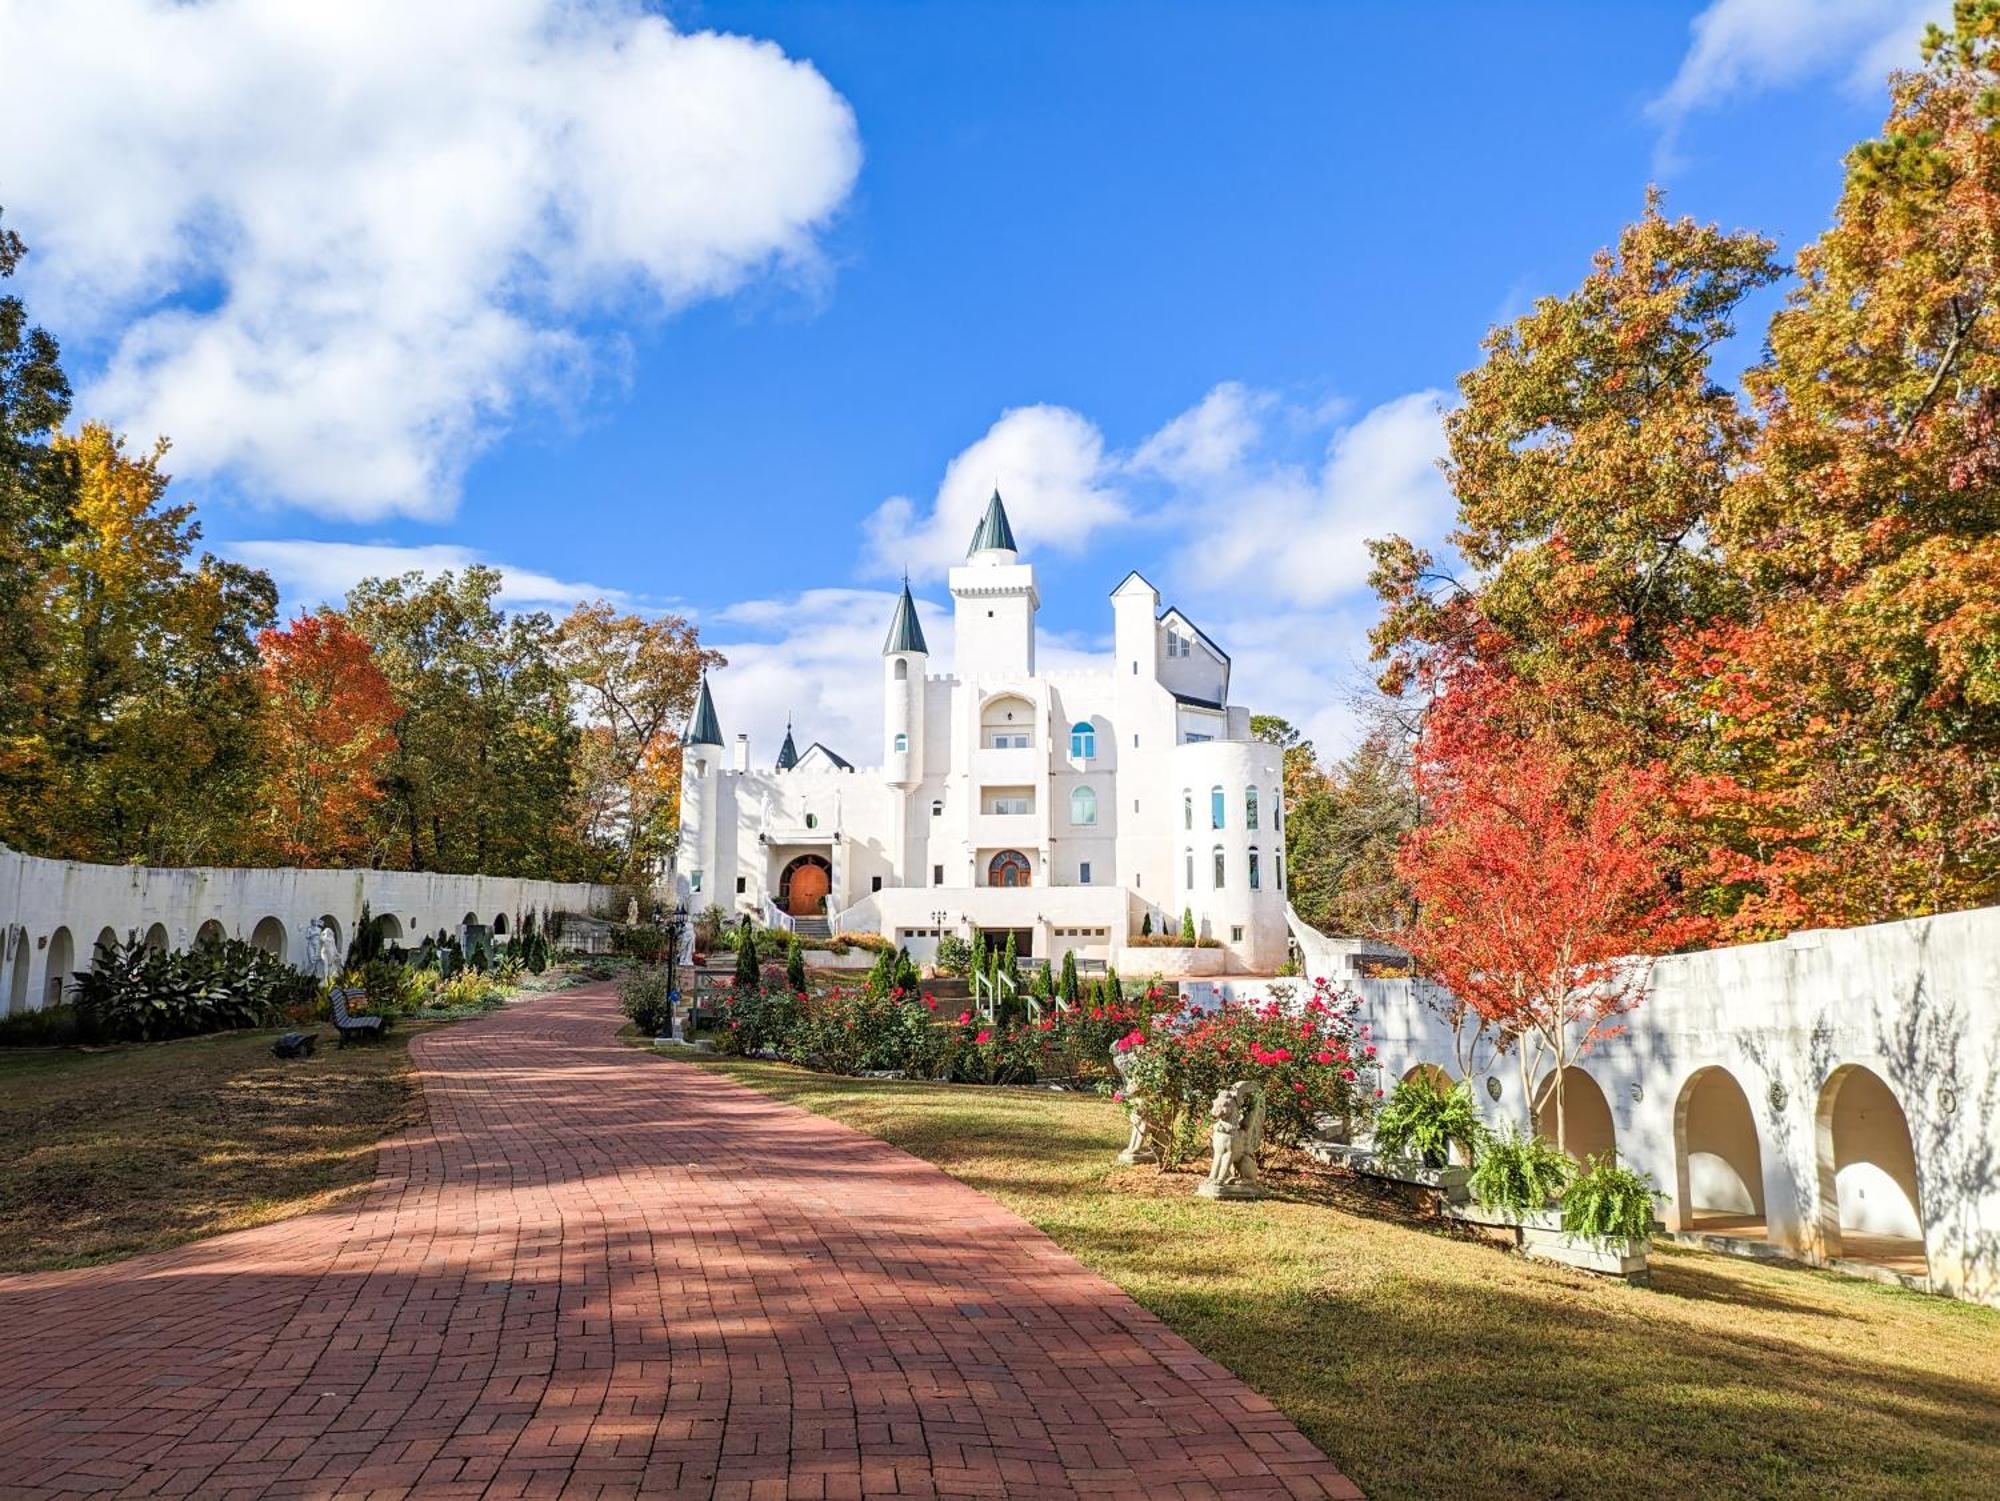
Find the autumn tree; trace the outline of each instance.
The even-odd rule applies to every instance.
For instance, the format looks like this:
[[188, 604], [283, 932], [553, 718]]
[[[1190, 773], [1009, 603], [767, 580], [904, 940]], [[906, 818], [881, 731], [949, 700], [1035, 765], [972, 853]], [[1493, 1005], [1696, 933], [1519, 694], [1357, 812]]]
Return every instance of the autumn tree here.
[[1716, 838], [1710, 877], [1731, 934], [1761, 937], [1801, 925], [1879, 920], [2000, 901], [2000, 385], [2000, 2], [1960, 0], [1950, 30], [1929, 29], [1919, 71], [1895, 74], [1885, 130], [1853, 151], [1833, 224], [1798, 260], [1799, 283], [1770, 326], [1768, 357], [1747, 375], [1762, 430], [1718, 517], [1714, 538], [1747, 607], [1692, 639], [1680, 667], [1682, 727], [1708, 749], [1690, 801]]
[[201, 535], [190, 504], [169, 501], [164, 440], [136, 456], [106, 426], [87, 422], [76, 436], [57, 435], [52, 445], [78, 476], [73, 527], [51, 561], [40, 602], [47, 657], [36, 699], [36, 735], [50, 788], [30, 847], [72, 858], [174, 864], [239, 860], [254, 855], [244, 835], [261, 777], [255, 635], [275, 614], [275, 588], [263, 573], [193, 551]]
[[576, 767], [584, 839], [608, 854], [608, 878], [633, 883], [654, 874], [671, 858], [678, 835], [681, 753], [677, 731], [691, 713], [702, 672], [725, 663], [721, 653], [701, 648], [696, 628], [681, 616], [621, 614], [602, 601], [578, 605], [560, 625], [553, 642], [555, 662], [568, 680], [584, 728]]
[[1286, 721], [1274, 716], [1252, 716], [1253, 735], [1284, 748], [1284, 837], [1288, 901], [1305, 921], [1328, 933], [1351, 935], [1387, 934], [1408, 923], [1411, 896], [1395, 865], [1400, 840], [1416, 822], [1416, 798], [1400, 734], [1378, 713], [1359, 747], [1330, 767], [1319, 765], [1314, 745]]
[[284, 629], [266, 629], [259, 638], [265, 717], [264, 794], [257, 809], [268, 846], [284, 863], [308, 866], [368, 863], [377, 852], [378, 832], [371, 815], [382, 796], [378, 775], [395, 744], [392, 728], [399, 711], [388, 681], [374, 662], [372, 648], [339, 611], [323, 609], [300, 616]]
[[[0, 840], [29, 845], [36, 833], [46, 791], [47, 763], [33, 723], [46, 675], [47, 645], [41, 609], [46, 576], [56, 551], [72, 528], [76, 475], [69, 455], [48, 440], [69, 414], [70, 389], [60, 366], [57, 340], [30, 322], [20, 298], [0, 295]], [[12, 276], [27, 251], [17, 235], [0, 226], [0, 281]]]
[[1550, 732], [1516, 733], [1523, 718], [1505, 700], [1522, 690], [1501, 675], [1473, 667], [1444, 682], [1418, 745], [1415, 776], [1427, 817], [1403, 842], [1398, 867], [1416, 897], [1416, 919], [1398, 935], [1426, 978], [1439, 985], [1518, 1062], [1524, 1100], [1545, 1066], [1554, 1072], [1558, 1143], [1567, 1150], [1562, 1071], [1616, 1028], [1641, 997], [1650, 969], [1643, 956], [1687, 938], [1666, 880], [1664, 845], [1642, 814], [1659, 792], [1658, 772], [1610, 779], [1578, 776], [1575, 761]]

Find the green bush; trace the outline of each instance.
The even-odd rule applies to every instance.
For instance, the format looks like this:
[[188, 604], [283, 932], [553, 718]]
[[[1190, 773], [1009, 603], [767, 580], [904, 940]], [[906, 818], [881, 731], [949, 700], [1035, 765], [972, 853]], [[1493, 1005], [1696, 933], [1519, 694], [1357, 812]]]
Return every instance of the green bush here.
[[755, 988], [759, 982], [759, 955], [754, 929], [747, 918], [739, 926], [736, 953], [735, 981], [740, 989]]
[[0, 1018], [0, 1047], [50, 1047], [75, 1045], [83, 1040], [82, 1020], [76, 1008], [67, 1004], [59, 1004], [36, 1010], [14, 1013]]
[[1561, 1197], [1576, 1174], [1573, 1160], [1553, 1144], [1533, 1134], [1524, 1138], [1511, 1130], [1505, 1137], [1489, 1139], [1477, 1157], [1469, 1181], [1470, 1191], [1480, 1206], [1525, 1214], [1544, 1209]]
[[1615, 1151], [1590, 1159], [1584, 1172], [1571, 1183], [1561, 1198], [1562, 1226], [1567, 1233], [1598, 1238], [1626, 1239], [1646, 1237], [1651, 1231], [1656, 1203], [1666, 1198], [1649, 1176], [1618, 1165]]
[[168, 954], [136, 941], [99, 948], [90, 970], [77, 976], [76, 1009], [83, 1037], [92, 1041], [150, 1041], [269, 1024], [289, 1010], [310, 1007], [317, 994], [317, 983], [269, 953], [235, 939]]
[[1187, 906], [1184, 910], [1180, 931], [1180, 936], [1183, 944], [1188, 945], [1196, 944], [1197, 932], [1191, 908]]
[[1417, 1156], [1431, 1169], [1448, 1165], [1450, 1148], [1457, 1145], [1466, 1161], [1473, 1162], [1488, 1134], [1474, 1104], [1469, 1085], [1462, 1081], [1443, 1090], [1428, 1076], [1420, 1073], [1397, 1084], [1377, 1113], [1373, 1138], [1379, 1151], [1391, 1157]]
[[967, 940], [955, 933], [947, 933], [938, 940], [934, 962], [937, 972], [942, 975], [962, 977], [970, 972], [972, 952]]
[[671, 1027], [671, 1003], [669, 999], [673, 975], [670, 967], [646, 966], [631, 971], [620, 980], [618, 990], [622, 1011], [644, 1035], [651, 1037], [665, 1035]]
[[795, 991], [805, 991], [807, 982], [803, 950], [797, 937], [794, 933], [786, 945], [785, 972], [787, 985]]

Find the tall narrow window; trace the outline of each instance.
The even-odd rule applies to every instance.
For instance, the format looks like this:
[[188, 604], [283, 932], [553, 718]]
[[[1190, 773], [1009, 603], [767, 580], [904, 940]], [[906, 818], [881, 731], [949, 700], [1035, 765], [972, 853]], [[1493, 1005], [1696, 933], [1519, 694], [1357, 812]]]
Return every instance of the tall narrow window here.
[[1247, 869], [1249, 889], [1253, 891], [1261, 889], [1260, 882], [1260, 852], [1255, 846], [1248, 850], [1248, 862]]
[[1094, 825], [1097, 820], [1097, 801], [1095, 792], [1088, 786], [1073, 789], [1070, 799], [1070, 821], [1072, 825]]
[[1079, 865], [1079, 885], [1091, 885], [1091, 863], [1083, 860]]
[[1184, 828], [1192, 830], [1192, 797], [1191, 790], [1184, 789]]
[[1074, 759], [1087, 760], [1095, 757], [1095, 738], [1093, 725], [1086, 721], [1073, 724], [1071, 732], [1071, 755]]
[[1212, 828], [1220, 830], [1225, 827], [1225, 793], [1223, 787], [1216, 785], [1211, 790], [1211, 812]]
[[908, 677], [908, 664], [906, 660], [899, 658], [894, 662], [893, 677], [895, 681], [905, 681]]
[[1272, 799], [1273, 819], [1273, 826], [1275, 831], [1282, 831], [1284, 815], [1281, 790], [1274, 790]]
[[1194, 882], [1194, 861], [1191, 849], [1186, 855], [1185, 887], [1191, 892]]
[[1276, 853], [1274, 857], [1274, 868], [1275, 884], [1281, 892], [1284, 888], [1283, 853]]
[[1258, 790], [1253, 786], [1246, 788], [1246, 829], [1253, 830], [1259, 828], [1259, 799]]
[[907, 733], [898, 732], [894, 738], [894, 749], [896, 753], [906, 753], [909, 748], [909, 738]]
[[1222, 847], [1218, 845], [1213, 850], [1213, 885], [1215, 889], [1221, 889], [1225, 883], [1225, 856]]

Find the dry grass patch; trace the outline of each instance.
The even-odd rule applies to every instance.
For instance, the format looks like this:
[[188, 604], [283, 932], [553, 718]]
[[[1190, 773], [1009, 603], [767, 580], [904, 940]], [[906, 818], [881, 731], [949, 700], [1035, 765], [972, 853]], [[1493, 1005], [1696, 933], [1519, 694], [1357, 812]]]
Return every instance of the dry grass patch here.
[[380, 1139], [420, 1118], [421, 1101], [406, 1046], [424, 1027], [405, 1023], [379, 1043], [338, 1050], [322, 1028], [321, 1051], [312, 1059], [280, 1063], [268, 1051], [276, 1030], [96, 1050], [0, 1051], [0, 1271], [80, 1267], [314, 1210], [371, 1181]]
[[1122, 1110], [1099, 1097], [832, 1078], [774, 1064], [724, 1060], [700, 1065], [896, 1144], [1001, 1200], [1276, 1402], [1373, 1497], [1989, 1497], [2000, 1465], [2000, 1312], [1821, 1273], [1671, 1248], [1656, 1250], [1651, 1291], [1506, 1254], [1318, 1169], [1276, 1174], [1277, 1199], [1224, 1205], [1192, 1198], [1193, 1177], [1113, 1165], [1126, 1136]]

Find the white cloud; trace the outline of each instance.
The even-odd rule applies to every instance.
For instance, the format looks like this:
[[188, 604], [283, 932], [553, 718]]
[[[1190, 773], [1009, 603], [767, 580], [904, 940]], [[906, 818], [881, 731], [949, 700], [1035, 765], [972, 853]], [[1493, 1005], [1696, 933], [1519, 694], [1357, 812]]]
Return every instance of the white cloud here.
[[220, 551], [271, 574], [289, 607], [341, 602], [351, 587], [365, 578], [393, 577], [410, 572], [460, 571], [475, 563], [497, 568], [503, 577], [498, 602], [509, 608], [566, 608], [584, 600], [604, 600], [628, 606], [632, 599], [624, 592], [589, 583], [565, 581], [495, 560], [473, 549], [454, 545], [399, 546], [386, 544], [354, 544], [297, 539], [254, 540], [220, 544]]
[[1424, 390], [1387, 401], [1335, 430], [1315, 462], [1295, 463], [1267, 442], [1262, 423], [1235, 434], [1228, 445], [1212, 449], [1228, 460], [1191, 467], [1181, 460], [1186, 445], [1161, 441], [1222, 401], [1242, 421], [1250, 408], [1221, 386], [1189, 414], [1175, 420], [1139, 449], [1139, 459], [1167, 450], [1176, 462], [1161, 472], [1176, 485], [1168, 507], [1188, 541], [1174, 569], [1196, 591], [1252, 598], [1264, 604], [1320, 607], [1363, 586], [1370, 564], [1365, 541], [1394, 531], [1431, 540], [1453, 512], [1450, 494], [1436, 466], [1444, 448], [1439, 391]]
[[598, 362], [584, 322], [603, 312], [650, 315], [731, 290], [763, 272], [815, 273], [817, 233], [850, 192], [860, 151], [850, 108], [817, 71], [754, 39], [678, 32], [637, 0], [351, 0], [336, 5], [286, 6], [251, 0], [0, 0], [0, 135], [7, 139], [6, 208], [36, 251], [30, 267], [41, 312], [65, 334], [108, 341], [108, 364], [79, 407], [141, 437], [171, 435], [181, 475], [225, 478], [253, 499], [285, 501], [347, 518], [449, 514], [466, 464], [527, 404], [570, 400]]
[[1098, 428], [1076, 412], [1059, 406], [1038, 405], [1009, 410], [981, 437], [950, 462], [936, 494], [925, 509], [903, 496], [887, 500], [868, 518], [864, 565], [875, 574], [893, 574], [905, 568], [916, 578], [934, 578], [964, 558], [968, 542], [996, 486], [1002, 494], [1010, 522], [1024, 549], [1078, 551], [1102, 531], [1129, 518]]
[[1667, 126], [1669, 137], [1687, 115], [1738, 95], [1794, 85], [1816, 77], [1839, 75], [1847, 87], [1862, 92], [1879, 87], [1891, 68], [1916, 66], [1916, 44], [1926, 22], [1949, 20], [1949, 0], [1715, 0], [1691, 22], [1692, 43], [1668, 89], [1650, 106], [1652, 114]]
[[1209, 480], [1231, 473], [1263, 434], [1262, 417], [1276, 402], [1272, 394], [1254, 391], [1236, 381], [1216, 385], [1196, 406], [1167, 423], [1139, 446], [1130, 463], [1134, 469], [1156, 473], [1181, 484]]

